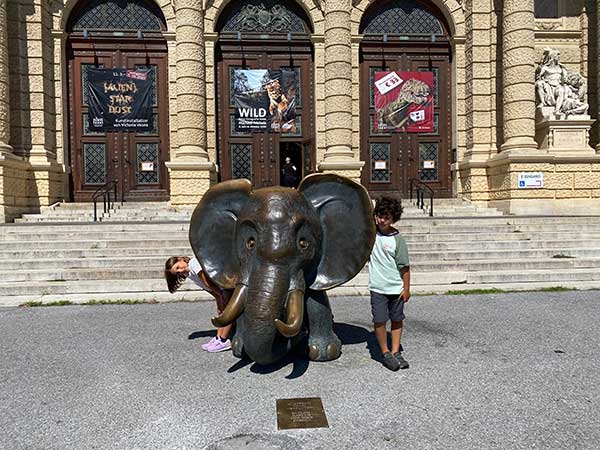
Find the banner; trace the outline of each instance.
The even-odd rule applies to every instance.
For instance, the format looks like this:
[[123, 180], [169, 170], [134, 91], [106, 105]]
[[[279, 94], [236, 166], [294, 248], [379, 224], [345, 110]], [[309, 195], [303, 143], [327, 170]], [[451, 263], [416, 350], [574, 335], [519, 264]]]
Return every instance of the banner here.
[[392, 72], [382, 71], [374, 73], [375, 110], [374, 131], [398, 131], [430, 133], [434, 131], [434, 124], [433, 115], [434, 103], [433, 92], [434, 80], [432, 72]]
[[266, 131], [290, 133], [296, 133], [295, 119], [296, 115], [296, 101], [297, 83], [295, 71], [258, 69], [237, 69], [234, 71], [233, 90], [232, 95], [235, 101], [235, 130], [239, 132], [258, 131]]
[[89, 67], [87, 72], [88, 86], [89, 125], [91, 130], [98, 131], [147, 131], [152, 129], [152, 83], [149, 74], [149, 70], [107, 69]]

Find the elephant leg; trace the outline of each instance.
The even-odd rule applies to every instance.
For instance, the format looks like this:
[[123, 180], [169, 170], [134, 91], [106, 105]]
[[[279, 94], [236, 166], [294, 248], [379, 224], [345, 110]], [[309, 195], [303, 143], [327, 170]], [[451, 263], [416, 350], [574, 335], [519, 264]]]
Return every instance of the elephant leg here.
[[316, 361], [328, 361], [333, 360], [339, 357], [341, 353], [341, 341], [333, 331], [333, 317], [328, 298], [325, 292], [308, 290], [306, 296], [306, 310], [309, 326], [309, 330], [308, 351], [310, 359]]
[[238, 358], [243, 358], [243, 349], [244, 345], [242, 335], [243, 337], [243, 329], [244, 325], [242, 320], [237, 320], [235, 327], [235, 334], [232, 339], [231, 343], [232, 351], [233, 355]]

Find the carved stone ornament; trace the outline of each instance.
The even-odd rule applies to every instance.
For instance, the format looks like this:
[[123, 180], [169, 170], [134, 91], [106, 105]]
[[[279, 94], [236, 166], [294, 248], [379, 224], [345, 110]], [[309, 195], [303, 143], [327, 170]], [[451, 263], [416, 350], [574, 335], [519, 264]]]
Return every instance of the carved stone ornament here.
[[562, 20], [549, 20], [545, 21], [541, 20], [536, 20], [535, 23], [536, 29], [541, 30], [554, 30], [560, 28], [562, 25]]
[[587, 81], [580, 73], [567, 69], [560, 61], [560, 53], [557, 49], [545, 48], [542, 60], [536, 70], [535, 84], [537, 104], [537, 115], [544, 119], [555, 120], [566, 119], [570, 116], [576, 116], [580, 118], [587, 114], [589, 106], [586, 99], [587, 93]]
[[256, 5], [248, 4], [243, 7], [237, 18], [237, 25], [236, 29], [240, 31], [258, 32], [262, 31], [277, 32], [287, 32], [292, 29], [293, 20], [289, 13], [289, 10], [281, 5], [276, 4], [268, 8], [263, 3]]

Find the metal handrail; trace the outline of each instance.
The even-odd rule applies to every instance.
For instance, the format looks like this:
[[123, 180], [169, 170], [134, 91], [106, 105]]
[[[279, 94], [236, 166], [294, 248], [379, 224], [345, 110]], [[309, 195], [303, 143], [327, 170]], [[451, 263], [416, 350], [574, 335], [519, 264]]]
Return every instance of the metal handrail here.
[[[105, 215], [114, 205], [118, 201], [117, 194], [117, 190], [118, 180], [111, 180], [106, 183], [102, 186], [97, 189], [92, 195], [92, 199], [94, 204], [94, 219], [95, 223], [98, 219], [97, 212], [97, 199], [102, 196], [103, 202], [103, 211]], [[111, 201], [111, 190], [115, 191], [114, 192], [114, 200]], [[121, 206], [123, 203], [123, 199], [121, 199]]]
[[413, 199], [413, 187], [415, 188], [416, 194], [416, 206], [424, 210], [425, 209], [424, 202], [425, 190], [429, 193], [430, 202], [429, 215], [431, 217], [433, 217], [433, 201], [435, 192], [432, 188], [421, 181], [412, 177], [409, 181], [409, 197], [411, 202]]

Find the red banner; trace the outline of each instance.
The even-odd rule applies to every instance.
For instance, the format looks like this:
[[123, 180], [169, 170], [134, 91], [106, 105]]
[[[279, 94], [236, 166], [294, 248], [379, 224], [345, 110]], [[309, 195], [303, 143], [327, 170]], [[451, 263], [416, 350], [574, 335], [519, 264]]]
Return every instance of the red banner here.
[[374, 73], [375, 110], [374, 131], [397, 131], [430, 133], [434, 131], [434, 122], [433, 117], [434, 103], [433, 92], [434, 78], [432, 72], [392, 72], [382, 71]]

